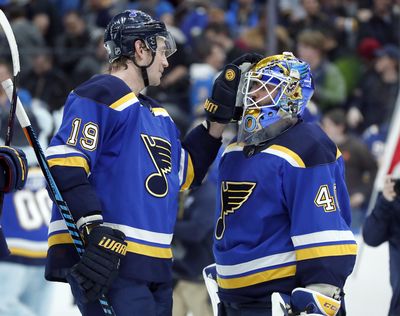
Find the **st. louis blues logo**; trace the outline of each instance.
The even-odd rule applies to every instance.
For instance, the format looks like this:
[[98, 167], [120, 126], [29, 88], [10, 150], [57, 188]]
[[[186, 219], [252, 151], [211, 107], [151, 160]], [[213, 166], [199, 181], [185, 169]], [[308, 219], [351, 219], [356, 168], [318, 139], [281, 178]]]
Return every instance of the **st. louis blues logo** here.
[[221, 214], [216, 223], [215, 236], [218, 240], [222, 238], [225, 231], [226, 221], [226, 216], [232, 214], [242, 206], [248, 199], [252, 193], [257, 183], [249, 182], [239, 182], [223, 181], [221, 184]]
[[171, 144], [167, 141], [161, 138], [147, 135], [141, 133], [141, 137], [152, 160], [153, 164], [157, 171], [149, 175], [146, 179], [145, 185], [148, 192], [152, 195], [158, 197], [164, 197], [168, 192], [168, 183], [166, 175], [170, 173], [172, 165], [171, 162]]

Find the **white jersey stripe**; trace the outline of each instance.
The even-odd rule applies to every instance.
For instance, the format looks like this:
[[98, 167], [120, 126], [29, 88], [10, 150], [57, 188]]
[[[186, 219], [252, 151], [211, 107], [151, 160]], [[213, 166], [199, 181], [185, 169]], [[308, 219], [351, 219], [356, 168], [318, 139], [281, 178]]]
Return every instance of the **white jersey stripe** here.
[[353, 233], [349, 230], [344, 231], [338, 230], [328, 230], [326, 231], [312, 233], [303, 235], [293, 236], [292, 241], [295, 247], [303, 246], [313, 244], [328, 242], [352, 241], [356, 240], [355, 239]]
[[48, 247], [48, 245], [47, 241], [41, 242], [37, 241], [33, 241], [19, 238], [6, 238], [7, 244], [9, 248], [18, 248], [30, 250], [35, 251], [47, 251]]
[[[128, 237], [153, 243], [169, 246], [172, 240], [173, 234], [167, 234], [163, 233], [153, 232], [146, 230], [135, 228], [129, 226], [112, 223], [108, 223], [104, 222], [103, 225], [111, 227], [117, 229], [121, 231]], [[68, 230], [63, 220], [59, 220], [50, 223], [49, 228], [49, 234], [54, 233], [58, 231], [63, 231]]]
[[281, 253], [268, 256], [242, 263], [233, 265], [222, 265], [216, 264], [217, 273], [221, 276], [232, 276], [249, 272], [260, 269], [272, 267], [283, 264], [287, 263], [296, 262], [296, 256], [294, 250], [289, 252]]
[[70, 146], [64, 145], [57, 145], [59, 146], [54, 146], [47, 148], [47, 150], [45, 152], [45, 156], [48, 157], [55, 155], [60, 155], [77, 154], [84, 155], [82, 152]]

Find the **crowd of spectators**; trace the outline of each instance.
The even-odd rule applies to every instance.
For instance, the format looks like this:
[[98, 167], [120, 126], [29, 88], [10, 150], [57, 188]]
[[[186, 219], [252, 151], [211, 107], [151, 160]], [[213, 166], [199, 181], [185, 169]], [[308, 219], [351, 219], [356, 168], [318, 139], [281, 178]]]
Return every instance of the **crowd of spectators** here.
[[[249, 51], [266, 55], [272, 45], [268, 42], [271, 24], [268, 19], [273, 8], [267, 0], [136, 0], [0, 0], [0, 6], [8, 16], [18, 44], [21, 62], [21, 72], [18, 84], [23, 93], [25, 106], [47, 112], [48, 124], [38, 124], [54, 131], [57, 127], [65, 98], [71, 89], [94, 75], [108, 70], [107, 55], [103, 46], [103, 30], [112, 16], [125, 9], [140, 9], [165, 22], [176, 41], [178, 50], [169, 60], [170, 66], [165, 70], [160, 87], [149, 87], [145, 92], [165, 106], [180, 128], [183, 135], [195, 119], [202, 115], [202, 104], [210, 94], [214, 78], [226, 63]], [[353, 229], [357, 231], [362, 224], [383, 146], [399, 92], [400, 26], [400, 0], [283, 0], [274, 2], [277, 23], [272, 31], [276, 39], [276, 50], [273, 54], [290, 51], [310, 64], [315, 79], [316, 91], [310, 106], [310, 117], [323, 123], [324, 128], [332, 133], [347, 162], [347, 179], [356, 221]], [[11, 60], [5, 36], [0, 31], [0, 67], [6, 70]], [[6, 97], [0, 92], [0, 119], [2, 131], [9, 111]]]
[[[26, 103], [42, 107], [53, 115], [54, 121], [46, 125], [56, 127], [61, 115], [63, 103], [70, 89], [94, 75], [108, 70], [105, 50], [103, 46], [103, 31], [111, 16], [124, 9], [140, 9], [164, 21], [175, 38], [179, 51], [169, 59], [170, 66], [165, 72], [160, 86], [147, 88], [146, 93], [160, 101], [168, 110], [184, 134], [193, 121], [201, 115], [203, 102], [210, 92], [214, 78], [224, 65], [247, 51], [255, 51], [265, 55], [269, 50], [268, 10], [274, 10], [267, 0], [174, 0], [117, 1], [113, 0], [2, 0], [0, 5], [10, 20], [19, 48], [21, 63], [19, 87], [24, 90]], [[331, 1], [327, 0], [285, 0], [275, 2], [276, 25], [273, 33], [276, 39], [276, 52], [291, 51], [310, 64], [315, 80], [316, 90], [311, 108], [312, 118], [321, 121], [330, 111], [340, 108], [345, 114], [346, 131], [366, 144], [378, 163], [382, 150], [374, 150], [383, 147], [376, 144], [384, 142], [399, 90], [400, 30], [400, 0]], [[4, 34], [0, 36], [0, 64], [5, 65], [11, 61]], [[0, 112], [4, 118], [8, 113], [6, 104], [2, 102]], [[367, 180], [370, 192], [374, 178], [363, 176]], [[365, 210], [368, 197], [360, 208]], [[375, 170], [367, 170], [368, 174], [374, 174]]]

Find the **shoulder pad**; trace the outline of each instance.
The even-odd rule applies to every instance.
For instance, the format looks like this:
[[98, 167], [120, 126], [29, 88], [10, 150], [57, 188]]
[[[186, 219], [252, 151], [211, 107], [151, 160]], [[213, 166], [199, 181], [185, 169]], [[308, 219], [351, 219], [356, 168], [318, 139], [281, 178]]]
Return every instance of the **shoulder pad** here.
[[116, 77], [111, 75], [98, 75], [93, 77], [79, 86], [75, 90], [74, 88], [74, 93], [81, 97], [90, 99], [96, 102], [96, 103], [103, 104], [107, 106], [111, 106], [112, 105], [128, 94], [133, 92], [131, 90], [123, 81]]

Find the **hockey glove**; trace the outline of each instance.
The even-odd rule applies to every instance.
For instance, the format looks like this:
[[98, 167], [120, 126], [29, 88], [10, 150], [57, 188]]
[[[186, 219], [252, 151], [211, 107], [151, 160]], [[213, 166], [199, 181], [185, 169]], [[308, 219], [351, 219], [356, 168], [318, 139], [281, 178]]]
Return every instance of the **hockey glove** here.
[[121, 258], [125, 257], [127, 244], [125, 241], [125, 236], [123, 232], [112, 228], [99, 225], [101, 226], [95, 226], [85, 238], [86, 246], [85, 251], [80, 260], [77, 264], [73, 266], [67, 279], [70, 284], [74, 287], [77, 283], [84, 300], [91, 302], [100, 298], [102, 294], [106, 293], [117, 276]]
[[292, 291], [291, 298], [291, 305], [293, 312], [297, 313], [304, 312], [308, 314], [313, 314], [329, 316], [335, 316], [338, 312], [341, 306], [341, 302], [333, 298], [327, 296], [316, 291], [304, 288], [297, 288]]
[[0, 146], [0, 173], [3, 173], [3, 175], [0, 174], [0, 191], [7, 193], [17, 190], [22, 189], [25, 184], [27, 176], [27, 162], [26, 157], [23, 151], [18, 149], [13, 148], [8, 146]]
[[272, 316], [292, 316], [303, 315], [335, 316], [338, 312], [341, 305], [340, 301], [310, 289], [302, 288], [297, 288], [292, 291], [291, 295], [276, 292], [272, 294], [271, 300], [272, 302]]

